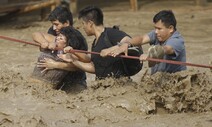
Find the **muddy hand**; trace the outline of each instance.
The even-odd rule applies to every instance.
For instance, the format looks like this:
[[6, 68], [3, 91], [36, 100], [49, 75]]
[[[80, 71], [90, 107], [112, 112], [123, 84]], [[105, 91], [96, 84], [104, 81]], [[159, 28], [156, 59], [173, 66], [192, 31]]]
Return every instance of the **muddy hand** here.
[[44, 68], [41, 72], [41, 73], [45, 73], [48, 69], [47, 67], [46, 69], [46, 63], [40, 62], [38, 62], [37, 65], [38, 68]]
[[74, 59], [70, 53], [66, 53], [68, 54], [58, 54], [57, 56], [61, 59], [67, 62], [73, 62], [74, 60]]
[[147, 57], [149, 57], [145, 54], [143, 54], [139, 57], [140, 63], [142, 63], [147, 60]]
[[151, 58], [163, 59], [164, 55], [165, 55], [164, 48], [163, 47], [158, 45], [153, 45], [155, 46], [151, 46], [148, 50], [148, 56]]
[[53, 50], [55, 50], [56, 46], [56, 44], [54, 43], [49, 43], [48, 48], [48, 49]]
[[[150, 58], [163, 59], [164, 55], [165, 55], [164, 48], [162, 46], [158, 45], [153, 45], [155, 46], [151, 46], [148, 50], [148, 57]], [[154, 65], [158, 64], [158, 62], [150, 61], [148, 61], [148, 66], [151, 67], [156, 66]]]
[[49, 58], [44, 58], [43, 60], [39, 60], [41, 61], [37, 63], [37, 67], [41, 67], [46, 69], [42, 70], [41, 74], [42, 73], [43, 73], [47, 71], [48, 70], [56, 68], [56, 62], [53, 60]]
[[64, 48], [64, 53], [72, 52], [73, 50], [74, 49], [70, 46], [68, 46]]
[[121, 44], [120, 46], [116, 46], [119, 47], [115, 49], [111, 52], [111, 56], [115, 57], [120, 54], [123, 53], [125, 53], [126, 57], [128, 54], [128, 44], [126, 43]]
[[40, 47], [44, 49], [47, 49], [49, 45], [49, 43], [47, 42], [43, 43], [41, 43]]
[[112, 55], [111, 54], [112, 48], [109, 48], [101, 50], [100, 55], [100, 56], [104, 57]]

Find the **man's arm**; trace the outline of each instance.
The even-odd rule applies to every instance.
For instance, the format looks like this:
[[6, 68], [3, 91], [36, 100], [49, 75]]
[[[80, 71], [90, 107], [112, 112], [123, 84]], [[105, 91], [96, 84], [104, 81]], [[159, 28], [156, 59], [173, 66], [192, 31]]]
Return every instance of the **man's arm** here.
[[87, 55], [89, 54], [81, 53], [73, 52], [73, 56], [74, 54], [77, 58], [75, 59], [79, 59], [77, 60], [81, 61], [85, 63], [87, 63], [91, 62], [91, 60], [89, 56]]
[[56, 64], [55, 68], [53, 69], [60, 69], [70, 71], [75, 71], [79, 70], [76, 66], [71, 63], [59, 62], [54, 63]]
[[[91, 62], [90, 56], [88, 54], [84, 53], [74, 52], [74, 49], [70, 46], [68, 46], [64, 48], [64, 52], [67, 53], [71, 52], [70, 56], [72, 53], [72, 57], [75, 57], [73, 58], [83, 62], [87, 63]], [[61, 54], [61, 56], [63, 60], [63, 56]]]
[[150, 39], [148, 35], [146, 33], [145, 35], [141, 36], [143, 35], [139, 35], [132, 38], [129, 43], [134, 46], [138, 46], [146, 44], [150, 42]]
[[[80, 60], [77, 56], [71, 53], [68, 53], [64, 54], [58, 54], [58, 57], [71, 64], [67, 66], [67, 64], [65, 64], [62, 62], [60, 63], [59, 61], [57, 66], [58, 68], [58, 69], [73, 68], [75, 68], [79, 70], [80, 69], [84, 71], [91, 72], [89, 73], [94, 73], [95, 71], [89, 69], [87, 70], [86, 68], [91, 68], [89, 67], [85, 67], [85, 68], [85, 70], [83, 66], [85, 65], [85, 66], [89, 66], [89, 64], [93, 64], [91, 62], [91, 58], [86, 54], [82, 53], [81, 55], [86, 55], [83, 57], [85, 57], [89, 60], [85, 62], [84, 62]], [[66, 48], [65, 52], [66, 51], [72, 47], [66, 47]]]
[[130, 39], [126, 39], [124, 38], [120, 41], [121, 45], [120, 48], [122, 48], [126, 50], [127, 50], [128, 46], [139, 46], [150, 43], [150, 39], [148, 35], [147, 34], [143, 36], [141, 35], [136, 36]]
[[38, 32], [36, 32], [32, 34], [32, 38], [33, 40], [41, 45], [41, 48], [48, 48], [50, 44], [51, 45], [53, 43], [54, 43], [56, 37], [50, 34]]
[[[109, 55], [113, 56], [112, 52], [113, 54], [113, 51], [118, 50], [119, 50], [120, 53], [126, 52], [124, 50], [124, 48], [122, 48], [119, 46], [126, 42], [128, 42], [132, 39], [128, 36], [125, 36], [118, 44], [109, 48], [105, 49], [103, 49], [100, 53], [101, 56], [104, 57]], [[127, 45], [128, 47], [128, 43], [126, 43]]]
[[175, 54], [174, 50], [171, 46], [167, 45], [166, 45], [162, 48], [164, 48], [165, 54], [172, 55], [170, 54]]
[[[86, 62], [86, 63], [79, 60], [78, 57], [77, 58], [74, 54], [68, 53], [64, 54], [60, 54], [57, 56], [67, 62], [71, 63], [72, 64], [77, 68], [84, 71], [91, 73], [95, 73], [95, 70], [93, 62], [89, 61], [91, 62]], [[65, 51], [69, 51], [67, 50], [71, 48], [69, 47], [67, 47]], [[90, 57], [89, 58], [90, 60]]]
[[132, 45], [135, 46], [140, 46], [144, 44], [146, 44], [150, 42], [150, 39], [148, 35], [141, 36], [140, 34], [140, 36], [136, 36], [132, 38], [130, 38], [127, 36], [123, 38], [120, 42], [120, 44], [107, 49], [102, 50], [100, 54], [100, 55], [104, 57], [108, 55], [114, 56], [114, 57], [122, 53], [125, 53], [126, 56], [128, 54], [127, 50], [128, 52], [128, 47]]
[[94, 75], [95, 71], [95, 68], [93, 62], [87, 63], [82, 62], [77, 60], [76, 60], [72, 62], [73, 64], [81, 70], [82, 70], [86, 72], [93, 73]]
[[50, 58], [44, 58], [43, 60], [39, 60], [41, 61], [37, 63], [37, 67], [42, 67], [42, 68], [44, 67], [45, 68], [44, 71], [52, 69], [60, 69], [70, 71], [74, 71], [79, 70], [76, 66], [71, 63], [62, 62], [58, 62]]

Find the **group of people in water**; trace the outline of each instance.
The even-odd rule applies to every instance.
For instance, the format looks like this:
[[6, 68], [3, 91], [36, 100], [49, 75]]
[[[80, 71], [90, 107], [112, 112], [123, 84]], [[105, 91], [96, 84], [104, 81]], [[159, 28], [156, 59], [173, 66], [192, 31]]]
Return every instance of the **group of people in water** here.
[[[94, 36], [95, 38], [92, 43], [91, 50], [93, 52], [97, 52], [100, 54], [88, 54], [80, 52], [74, 52], [74, 50], [81, 50], [88, 51], [88, 45], [85, 38], [73, 25], [73, 19], [72, 14], [68, 8], [58, 6], [49, 14], [49, 20], [52, 24], [48, 31], [48, 33], [36, 32], [32, 35], [34, 41], [40, 44], [40, 49], [41, 53], [39, 57], [31, 77], [54, 84], [55, 88], [64, 90], [67, 92], [81, 91], [87, 88], [86, 77], [86, 72], [96, 74], [96, 80], [101, 80], [110, 77], [116, 78], [125, 77], [129, 78], [140, 71], [142, 68], [143, 61], [147, 61], [150, 68], [151, 66], [151, 74], [158, 72], [163, 72], [174, 73], [179, 71], [186, 70], [186, 66], [166, 63], [162, 62], [161, 63], [157, 62], [149, 61], [148, 58], [161, 59], [186, 62], [186, 52], [183, 38], [176, 27], [177, 22], [175, 18], [174, 13], [170, 10], [162, 10], [153, 17], [154, 28], [155, 29], [146, 34], [133, 37], [121, 30], [117, 26], [111, 27], [104, 27], [104, 16], [102, 10], [96, 6], [88, 6], [81, 10], [78, 15], [79, 22], [81, 22], [82, 27], [87, 36]], [[150, 47], [147, 53], [143, 53], [142, 45], [150, 43]], [[136, 56], [140, 59], [130, 59], [119, 57], [120, 53], [122, 55]]]

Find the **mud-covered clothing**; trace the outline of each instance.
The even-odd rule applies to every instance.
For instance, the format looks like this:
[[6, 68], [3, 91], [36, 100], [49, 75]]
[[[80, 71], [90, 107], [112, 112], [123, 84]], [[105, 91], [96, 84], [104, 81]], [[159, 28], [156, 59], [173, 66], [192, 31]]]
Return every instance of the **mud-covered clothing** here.
[[[184, 43], [184, 40], [180, 33], [177, 31], [174, 32], [170, 38], [163, 43], [161, 44], [157, 38], [156, 35], [155, 30], [154, 30], [149, 33], [148, 34], [148, 35], [150, 39], [150, 45], [159, 45], [166, 46], [164, 45], [171, 46], [173, 48], [174, 52], [174, 54], [168, 55], [170, 54], [165, 54], [163, 59], [175, 61], [186, 62], [186, 51]], [[151, 68], [151, 74], [153, 74], [160, 71], [160, 72], [164, 72], [173, 73], [184, 70], [186, 70], [186, 66], [184, 65], [180, 65], [165, 63], [160, 63]]]
[[[93, 62], [95, 69], [96, 78], [100, 79], [108, 77], [113, 77], [118, 78], [125, 75], [124, 67], [122, 59], [119, 57], [110, 57], [112, 56], [103, 57], [99, 56], [101, 55], [91, 54], [91, 61]], [[129, 36], [124, 32], [117, 29], [109, 28], [105, 28], [104, 32], [102, 32], [96, 43], [96, 38], [93, 42], [92, 47], [92, 51], [95, 52], [101, 52], [101, 50], [117, 45], [117, 42], [120, 42], [125, 36]]]
[[[42, 68], [35, 66], [32, 74], [32, 77], [49, 83], [51, 84], [58, 85], [64, 78], [68, 73], [68, 71], [60, 69], [53, 69], [49, 70], [44, 73], [41, 73], [41, 71], [45, 69], [44, 67]], [[42, 50], [42, 51], [39, 56], [37, 61], [40, 62], [40, 60], [43, 60], [44, 58], [48, 58], [52, 59], [56, 61], [64, 62], [64, 61], [60, 59], [57, 55], [57, 52], [53, 52], [53, 54], [51, 50]]]
[[[73, 84], [78, 83], [86, 86], [86, 73], [83, 71], [79, 70], [77, 71], [68, 71], [68, 73], [65, 77], [60, 84], [69, 83]], [[69, 46], [70, 46], [74, 49], [83, 50], [87, 51], [88, 50], [88, 46], [86, 41], [84, 37], [78, 30], [74, 29], [75, 31], [76, 36], [80, 43], [74, 44], [69, 44]], [[49, 31], [48, 29], [48, 33], [53, 35], [56, 36], [56, 32], [53, 29], [53, 27], [50, 27]]]
[[[37, 65], [34, 69], [33, 74], [32, 76], [37, 78], [41, 80], [45, 80], [51, 83], [52, 84], [59, 85], [56, 87], [62, 87], [66, 84], [70, 85], [73, 84], [80, 84], [84, 86], [86, 89], [86, 74], [85, 72], [80, 70], [76, 71], [69, 71], [60, 69], [56, 69], [48, 70], [45, 74], [41, 74], [41, 71], [45, 68], [38, 68]], [[80, 43], [75, 43], [67, 44], [72, 47], [74, 48], [72, 49], [85, 50], [87, 51], [88, 49], [87, 43], [85, 39], [81, 33], [75, 29], [73, 29], [76, 36]], [[50, 58], [56, 61], [65, 62], [56, 55], [60, 52], [56, 51], [53, 53], [49, 49], [42, 51], [38, 59], [38, 61], [39, 63], [41, 59], [46, 58]], [[48, 31], [48, 33], [53, 35], [56, 36], [56, 32], [51, 27]]]

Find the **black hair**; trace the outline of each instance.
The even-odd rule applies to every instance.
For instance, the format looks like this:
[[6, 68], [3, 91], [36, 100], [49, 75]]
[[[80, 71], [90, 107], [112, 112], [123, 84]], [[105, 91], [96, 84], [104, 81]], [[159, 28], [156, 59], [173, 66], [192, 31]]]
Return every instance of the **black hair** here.
[[164, 24], [167, 28], [172, 25], [176, 31], [176, 26], [177, 22], [175, 18], [174, 13], [170, 10], [163, 10], [161, 11], [154, 16], [153, 21], [155, 23], [156, 23], [161, 20], [162, 24], [163, 22]]
[[[61, 28], [60, 33], [66, 37], [67, 42], [67, 46], [70, 46], [74, 48], [74, 49], [78, 49], [82, 47], [81, 44], [84, 43], [86, 44], [86, 40], [85, 39], [80, 32], [79, 32], [72, 27], [70, 26], [65, 27]], [[81, 50], [87, 50], [88, 47], [84, 47], [86, 48]]]
[[104, 19], [103, 13], [101, 9], [95, 6], [87, 6], [86, 8], [82, 9], [79, 13], [78, 19], [82, 19], [81, 18], [85, 21], [86, 21], [86, 22], [90, 20], [94, 22], [95, 25], [100, 26], [98, 25], [103, 25], [103, 17]]
[[50, 20], [48, 21], [55, 21], [57, 20], [62, 23], [66, 23], [68, 20], [71, 26], [73, 26], [73, 17], [71, 12], [68, 8], [60, 6], [57, 6], [50, 14], [48, 19]]

